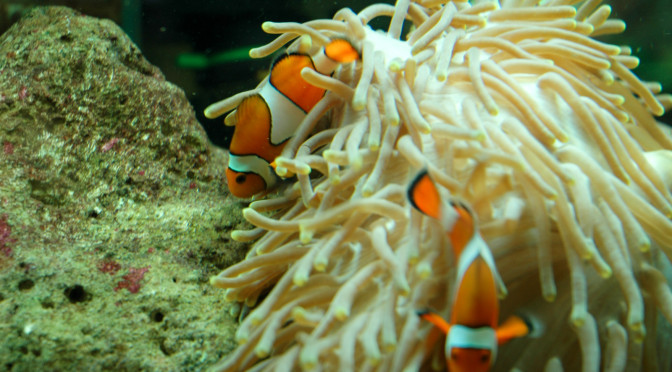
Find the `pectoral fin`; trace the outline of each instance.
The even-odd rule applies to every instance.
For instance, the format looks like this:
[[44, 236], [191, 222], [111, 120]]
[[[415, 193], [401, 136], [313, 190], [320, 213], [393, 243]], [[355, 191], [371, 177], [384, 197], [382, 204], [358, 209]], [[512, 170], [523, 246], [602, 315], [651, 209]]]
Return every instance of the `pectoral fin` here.
[[427, 321], [431, 323], [441, 330], [444, 334], [448, 334], [450, 328], [450, 324], [445, 321], [441, 316], [435, 313], [428, 310], [417, 311], [418, 316]]
[[497, 340], [499, 345], [503, 344], [509, 341], [514, 338], [522, 337], [528, 335], [531, 331], [531, 325], [521, 318], [517, 316], [511, 316], [503, 323], [496, 329], [496, 334]]
[[431, 217], [439, 219], [440, 214], [441, 199], [437, 189], [426, 170], [420, 173], [409, 186], [408, 191], [408, 197], [412, 205], [421, 212]]

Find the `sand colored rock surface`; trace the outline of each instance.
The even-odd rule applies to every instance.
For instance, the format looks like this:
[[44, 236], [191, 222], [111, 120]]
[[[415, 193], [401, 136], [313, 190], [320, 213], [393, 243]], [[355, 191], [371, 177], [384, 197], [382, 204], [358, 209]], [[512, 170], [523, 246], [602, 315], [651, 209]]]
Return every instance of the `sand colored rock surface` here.
[[230, 336], [235, 323], [220, 291], [208, 285], [207, 278], [241, 257], [243, 245], [229, 241], [228, 232], [242, 223], [235, 211], [240, 206], [229, 198], [222, 176], [226, 159], [223, 151], [211, 146], [181, 89], [166, 81], [161, 72], [144, 58], [141, 52], [114, 23], [82, 15], [63, 7], [36, 7], [0, 38], [0, 340], [0, 371], [104, 370], [127, 371], [171, 371], [200, 369], [211, 364], [234, 346]]

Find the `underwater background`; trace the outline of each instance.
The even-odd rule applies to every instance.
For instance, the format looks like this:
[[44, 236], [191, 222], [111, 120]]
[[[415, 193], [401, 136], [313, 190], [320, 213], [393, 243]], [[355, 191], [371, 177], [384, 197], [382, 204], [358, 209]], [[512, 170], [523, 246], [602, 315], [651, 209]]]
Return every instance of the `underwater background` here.
[[[210, 120], [202, 116], [205, 106], [256, 85], [267, 72], [273, 57], [253, 61], [247, 54], [249, 49], [269, 42], [273, 38], [261, 30], [262, 21], [301, 21], [330, 17], [345, 6], [358, 11], [371, 1], [296, 1], [70, 0], [64, 1], [0, 0], [0, 74], [0, 314], [0, 371], [71, 370], [200, 370], [210, 366], [233, 348], [237, 309], [223, 299], [223, 291], [210, 287], [208, 278], [242, 258], [247, 246], [228, 239], [231, 230], [249, 227], [239, 214], [245, 204], [229, 197], [223, 179], [225, 152], [209, 147], [209, 142], [226, 149], [231, 135], [220, 119]], [[628, 27], [624, 33], [603, 40], [632, 47], [641, 64], [634, 72], [644, 81], [660, 81], [666, 93], [672, 86], [672, 6], [668, 0], [641, 2], [622, 0], [605, 2], [613, 7], [612, 17], [623, 19]], [[93, 17], [111, 20], [122, 28], [123, 34], [109, 24], [87, 17], [71, 33], [61, 34], [52, 44], [53, 32], [61, 32], [75, 13], [34, 7], [63, 5]], [[107, 76], [114, 70], [120, 86], [106, 91]], [[35, 52], [31, 55], [13, 52], [22, 39]], [[62, 93], [63, 99], [44, 94], [43, 87]], [[62, 45], [72, 42], [83, 47], [62, 50]], [[22, 27], [12, 27], [25, 15], [29, 15]], [[668, 112], [661, 120], [670, 125], [672, 117]], [[80, 82], [82, 71], [90, 75]], [[123, 66], [133, 70], [124, 75]]]
[[[92, 16], [113, 19], [139, 47], [150, 62], [160, 68], [168, 80], [183, 88], [195, 109], [198, 120], [205, 128], [214, 144], [226, 147], [230, 141], [231, 129], [221, 125], [221, 118], [211, 120], [204, 117], [203, 110], [209, 104], [254, 86], [266, 75], [273, 58], [253, 59], [248, 56], [249, 49], [269, 42], [273, 38], [260, 29], [263, 21], [285, 21], [304, 22], [311, 19], [331, 18], [337, 10], [347, 6], [356, 11], [365, 7], [371, 1], [357, 0], [294, 0], [284, 1], [262, 0], [237, 1], [199, 0], [190, 1], [164, 0], [0, 0], [0, 33], [4, 30], [28, 8], [37, 5], [65, 5]], [[669, 92], [672, 85], [672, 6], [668, 0], [646, 1], [613, 0], [602, 2], [612, 7], [612, 18], [625, 20], [627, 28], [623, 34], [598, 38], [606, 42], [632, 46], [634, 56], [640, 57], [640, 66], [633, 71], [644, 81], [657, 81], [662, 84], [664, 92]], [[672, 123], [672, 114], [668, 113], [660, 120], [668, 124]], [[395, 3], [389, 0], [380, 3]]]

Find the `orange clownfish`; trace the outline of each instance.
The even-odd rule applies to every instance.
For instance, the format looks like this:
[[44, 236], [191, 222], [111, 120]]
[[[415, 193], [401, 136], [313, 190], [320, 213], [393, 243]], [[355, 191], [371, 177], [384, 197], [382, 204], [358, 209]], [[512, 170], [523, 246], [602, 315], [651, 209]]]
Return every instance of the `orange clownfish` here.
[[359, 59], [359, 53], [348, 41], [341, 39], [334, 39], [312, 57], [306, 54], [292, 53], [282, 56], [273, 63], [269, 76], [257, 93], [245, 98], [236, 109], [235, 118], [236, 124], [230, 147], [228, 168], [226, 172], [229, 188], [232, 194], [238, 197], [247, 198], [270, 189], [275, 185], [277, 178], [271, 164], [281, 153], [288, 139], [292, 137], [298, 126], [307, 114], [325, 94], [325, 90], [311, 85], [301, 77], [301, 70], [307, 67], [329, 76], [340, 63], [347, 63]]
[[[496, 273], [494, 259], [491, 252], [478, 231], [475, 217], [471, 210], [461, 203], [451, 202], [449, 207], [444, 204], [434, 183], [425, 170], [409, 186], [408, 196], [412, 205], [421, 212], [431, 217], [444, 221], [450, 220], [450, 226], [447, 231], [457, 262], [457, 272], [456, 289], [451, 309], [450, 322], [446, 322], [440, 315], [427, 311], [418, 312], [419, 316], [435, 325], [446, 335], [444, 352], [448, 370], [452, 372], [475, 372], [488, 371], [494, 362], [498, 346], [513, 338], [527, 335], [532, 327], [517, 316], [513, 316], [498, 326], [499, 306], [495, 277]], [[451, 206], [454, 212], [451, 218], [445, 217]]]

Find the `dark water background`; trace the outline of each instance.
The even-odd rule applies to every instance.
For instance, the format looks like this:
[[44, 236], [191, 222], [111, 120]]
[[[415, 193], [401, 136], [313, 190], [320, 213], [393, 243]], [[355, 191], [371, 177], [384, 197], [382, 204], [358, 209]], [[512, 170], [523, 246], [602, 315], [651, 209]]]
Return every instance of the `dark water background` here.
[[[274, 38], [260, 30], [263, 21], [290, 21], [301, 22], [318, 18], [330, 18], [339, 8], [348, 7], [357, 12], [373, 1], [366, 0], [171, 0], [0, 0], [0, 32], [2, 32], [28, 8], [37, 5], [66, 5], [93, 16], [110, 18], [120, 25], [139, 46], [150, 62], [158, 66], [170, 81], [183, 88], [195, 109], [198, 118], [215, 144], [226, 147], [230, 138], [229, 128], [225, 128], [220, 119], [208, 120], [201, 113], [208, 104], [255, 86], [264, 75], [273, 58], [253, 60], [246, 56], [251, 47], [262, 45]], [[641, 64], [634, 72], [644, 80], [661, 81], [665, 92], [672, 92], [672, 2], [668, 0], [643, 1], [621, 0], [609, 0], [603, 2], [612, 6], [612, 17], [623, 19], [628, 24], [625, 33], [602, 39], [611, 43], [631, 46], [634, 54], [640, 58]], [[672, 125], [672, 115], [668, 113], [660, 120]], [[395, 1], [378, 1], [390, 3]]]

